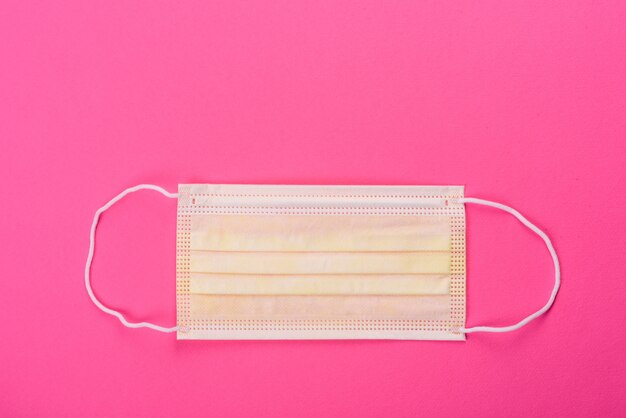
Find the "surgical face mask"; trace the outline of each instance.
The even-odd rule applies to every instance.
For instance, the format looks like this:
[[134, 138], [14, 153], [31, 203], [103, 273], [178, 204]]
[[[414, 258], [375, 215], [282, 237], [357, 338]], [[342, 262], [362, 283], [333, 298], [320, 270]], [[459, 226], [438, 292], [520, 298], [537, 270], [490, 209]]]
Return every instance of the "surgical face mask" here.
[[[560, 285], [559, 262], [549, 238], [516, 210], [495, 202], [465, 197], [463, 186], [295, 186], [183, 184], [175, 194], [153, 185], [140, 185], [125, 190], [96, 212], [90, 232], [90, 245], [85, 271], [85, 283], [90, 298], [99, 309], [118, 318], [125, 326], [133, 328], [145, 327], [164, 332], [177, 332], [178, 339], [373, 339], [463, 340], [468, 332], [506, 332], [518, 329], [547, 311], [553, 303]], [[121, 313], [107, 307], [96, 298], [90, 284], [90, 272], [98, 221], [102, 213], [123, 197], [139, 190], [151, 190], [178, 200], [177, 222], [176, 287], [177, 325], [169, 328], [146, 322], [129, 323]], [[477, 326], [466, 328], [465, 206], [470, 203], [488, 206], [508, 212], [543, 239], [554, 261], [556, 282], [546, 306], [513, 325], [504, 327]]]

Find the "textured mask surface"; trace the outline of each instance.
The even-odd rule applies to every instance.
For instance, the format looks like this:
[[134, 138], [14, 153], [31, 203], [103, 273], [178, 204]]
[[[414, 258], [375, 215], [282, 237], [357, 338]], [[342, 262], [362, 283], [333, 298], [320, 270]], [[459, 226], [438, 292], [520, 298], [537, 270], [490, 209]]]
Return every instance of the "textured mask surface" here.
[[464, 196], [462, 186], [274, 186], [232, 185], [180, 185], [177, 228], [177, 315], [179, 339], [428, 339], [463, 340], [465, 334], [448, 331], [465, 324], [465, 207], [450, 200]]

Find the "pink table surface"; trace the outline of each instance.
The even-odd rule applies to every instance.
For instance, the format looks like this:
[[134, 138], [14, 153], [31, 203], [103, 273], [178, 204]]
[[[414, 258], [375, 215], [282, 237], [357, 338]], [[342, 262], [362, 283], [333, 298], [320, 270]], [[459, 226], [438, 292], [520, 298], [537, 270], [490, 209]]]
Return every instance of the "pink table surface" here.
[[[10, 1], [0, 4], [0, 174], [4, 184], [0, 214], [1, 270], [0, 416], [616, 416], [625, 414], [625, 298], [626, 10], [625, 2], [405, 1], [291, 1], [87, 2], [73, 0], [55, 3]], [[175, 190], [178, 183], [399, 184], [465, 184], [467, 195], [502, 201], [519, 209], [552, 236], [563, 265], [563, 286], [553, 310], [523, 330], [505, 335], [473, 334], [464, 342], [332, 341], [186, 342], [148, 330], [131, 330], [97, 310], [87, 298], [82, 277], [93, 211], [122, 189], [144, 181]], [[175, 324], [175, 202], [146, 191], [121, 202], [102, 219], [92, 281], [102, 301], [125, 312], [130, 319]], [[507, 214], [468, 206], [468, 325], [506, 325], [541, 307], [552, 287], [552, 264], [540, 240]]]

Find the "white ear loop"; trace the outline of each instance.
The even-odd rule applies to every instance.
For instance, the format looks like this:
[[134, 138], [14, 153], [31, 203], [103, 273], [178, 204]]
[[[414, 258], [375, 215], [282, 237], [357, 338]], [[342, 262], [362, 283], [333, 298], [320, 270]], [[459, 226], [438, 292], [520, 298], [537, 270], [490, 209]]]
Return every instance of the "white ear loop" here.
[[95, 305], [101, 310], [106, 313], [116, 317], [121, 321], [124, 326], [131, 328], [139, 328], [146, 327], [158, 331], [168, 333], [178, 331], [178, 326], [167, 328], [147, 322], [132, 323], [127, 321], [121, 313], [107, 307], [98, 300], [92, 289], [90, 281], [90, 270], [94, 254], [95, 242], [95, 234], [100, 215], [128, 194], [141, 190], [153, 190], [158, 192], [169, 198], [177, 198], [178, 194], [169, 192], [159, 186], [148, 184], [140, 184], [129, 188], [120, 193], [99, 209], [95, 213], [90, 232], [90, 244], [85, 269], [85, 285], [90, 298]]
[[554, 302], [560, 286], [560, 264], [555, 250], [550, 239], [545, 233], [532, 223], [516, 210], [508, 206], [496, 202], [475, 198], [468, 197], [456, 199], [452, 202], [459, 203], [473, 203], [481, 205], [493, 207], [509, 213], [516, 217], [519, 221], [542, 238], [550, 253], [554, 264], [555, 274], [555, 280], [552, 292], [546, 304], [536, 312], [528, 316], [514, 325], [501, 327], [478, 326], [467, 328], [457, 328], [453, 330], [456, 332], [466, 333], [481, 332], [493, 332], [498, 333], [514, 331], [519, 329], [540, 316], [550, 309]]

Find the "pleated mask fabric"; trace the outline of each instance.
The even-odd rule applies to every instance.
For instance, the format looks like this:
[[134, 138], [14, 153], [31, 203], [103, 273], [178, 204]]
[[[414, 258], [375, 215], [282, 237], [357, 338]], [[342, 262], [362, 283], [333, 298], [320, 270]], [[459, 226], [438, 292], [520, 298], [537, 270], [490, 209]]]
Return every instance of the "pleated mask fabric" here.
[[412, 339], [463, 340], [464, 334], [450, 329], [462, 327], [465, 321], [465, 226], [464, 205], [450, 200], [463, 197], [463, 186], [281, 186], [203, 185], [180, 185], [178, 193], [177, 290], [178, 339]]

